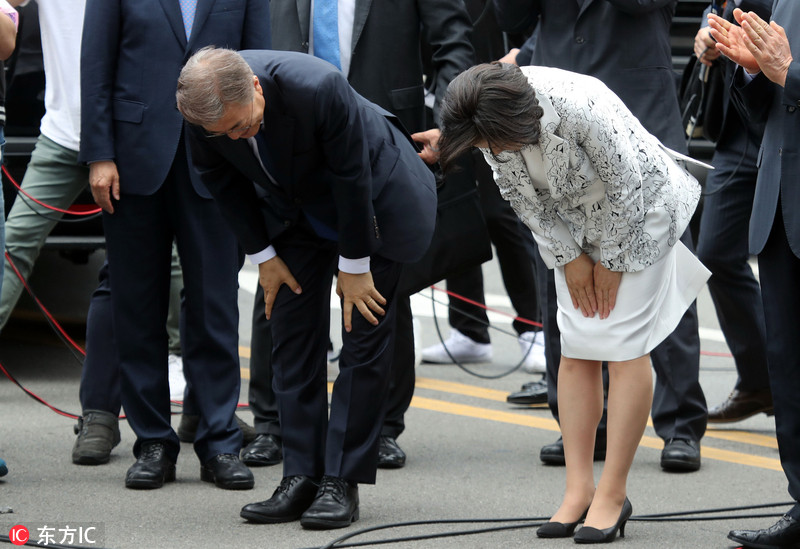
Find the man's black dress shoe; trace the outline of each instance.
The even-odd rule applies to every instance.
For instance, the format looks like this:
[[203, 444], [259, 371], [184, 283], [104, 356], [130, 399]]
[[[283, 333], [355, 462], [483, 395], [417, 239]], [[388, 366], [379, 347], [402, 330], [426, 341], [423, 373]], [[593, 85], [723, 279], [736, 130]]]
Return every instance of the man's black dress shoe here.
[[708, 423], [728, 423], [740, 421], [762, 412], [769, 416], [774, 415], [774, 410], [770, 388], [768, 388], [757, 391], [742, 391], [734, 389], [725, 401], [708, 412]]
[[584, 526], [574, 534], [574, 541], [578, 544], [589, 544], [608, 543], [612, 542], [616, 539], [617, 531], [619, 531], [620, 537], [624, 537], [624, 530], [628, 520], [632, 514], [632, 505], [626, 496], [621, 510], [620, 515], [616, 523], [612, 526], [603, 530]]
[[125, 480], [125, 487], [135, 489], [154, 489], [161, 488], [165, 482], [171, 482], [175, 480], [176, 465], [167, 457], [165, 443], [158, 441], [151, 441], [142, 443], [139, 456], [136, 462], [128, 469]]
[[778, 522], [769, 528], [758, 530], [736, 530], [730, 531], [727, 537], [731, 540], [748, 548], [765, 549], [790, 548], [795, 548], [800, 547], [800, 523], [796, 520], [788, 515], [784, 515]]
[[237, 455], [231, 454], [221, 454], [212, 458], [201, 466], [201, 480], [207, 482], [213, 482], [219, 488], [230, 490], [245, 490], [253, 488], [254, 484], [254, 477], [252, 473], [241, 461]]
[[[560, 436], [556, 442], [543, 446], [540, 451], [540, 460], [544, 463], [550, 465], [565, 465], [563, 441]], [[606, 452], [606, 437], [603, 430], [601, 435], [599, 432], [596, 437], [593, 459], [595, 461], [604, 461]]]
[[547, 404], [547, 383], [544, 378], [540, 380], [523, 384], [519, 391], [509, 394], [506, 399], [508, 403], [514, 404], [525, 405]]
[[678, 438], [674, 438], [667, 441], [661, 454], [660, 463], [663, 470], [674, 472], [690, 472], [699, 470], [701, 466], [700, 446], [699, 442], [691, 440]]
[[302, 528], [311, 529], [330, 529], [346, 527], [359, 518], [359, 506], [358, 487], [341, 478], [324, 476], [321, 481], [316, 497], [310, 507], [302, 515], [300, 520]]
[[277, 464], [282, 461], [282, 446], [280, 437], [270, 434], [258, 434], [255, 439], [242, 450], [241, 454], [241, 458], [244, 463], [249, 466], [269, 466]]
[[270, 499], [260, 502], [245, 505], [239, 515], [251, 522], [260, 523], [279, 523], [297, 520], [309, 507], [316, 497], [319, 485], [308, 476], [291, 476], [283, 478]]
[[394, 469], [401, 468], [405, 465], [406, 459], [406, 455], [397, 443], [395, 438], [388, 436], [380, 436], [378, 454], [378, 468], [389, 469]]

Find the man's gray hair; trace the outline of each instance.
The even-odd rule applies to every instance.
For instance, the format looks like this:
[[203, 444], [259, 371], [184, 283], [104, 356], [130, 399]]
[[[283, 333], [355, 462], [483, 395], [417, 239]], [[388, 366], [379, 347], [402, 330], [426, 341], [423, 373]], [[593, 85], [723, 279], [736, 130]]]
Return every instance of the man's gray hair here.
[[253, 80], [253, 71], [241, 55], [233, 50], [208, 46], [197, 51], [188, 61], [180, 73], [176, 95], [178, 109], [189, 123], [204, 126], [212, 125], [223, 117], [226, 105], [233, 103], [246, 104], [253, 100], [254, 89]]

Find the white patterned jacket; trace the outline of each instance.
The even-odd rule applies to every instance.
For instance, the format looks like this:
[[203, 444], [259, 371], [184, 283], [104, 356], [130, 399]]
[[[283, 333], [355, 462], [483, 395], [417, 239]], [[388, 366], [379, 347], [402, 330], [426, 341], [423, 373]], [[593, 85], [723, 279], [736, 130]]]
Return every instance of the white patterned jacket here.
[[690, 220], [699, 199], [700, 185], [677, 161], [688, 159], [666, 148], [640, 124], [618, 97], [596, 78], [558, 69], [538, 67], [522, 67], [544, 111], [540, 141], [517, 152], [506, 151], [496, 156], [482, 148], [502, 195], [532, 232], [544, 261], [549, 268], [563, 266], [585, 252], [613, 271], [638, 271], [654, 263], [679, 240]]

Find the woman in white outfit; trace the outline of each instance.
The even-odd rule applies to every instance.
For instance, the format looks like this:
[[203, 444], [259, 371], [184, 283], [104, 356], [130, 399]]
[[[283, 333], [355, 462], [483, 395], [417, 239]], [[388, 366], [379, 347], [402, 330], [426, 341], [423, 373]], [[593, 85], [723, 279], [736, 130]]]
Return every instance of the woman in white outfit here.
[[[649, 352], [672, 331], [710, 274], [680, 240], [698, 202], [700, 186], [681, 164], [686, 158], [662, 146], [602, 82], [592, 77], [546, 67], [523, 67], [494, 63], [470, 68], [451, 83], [441, 109], [442, 131], [438, 144], [442, 167], [473, 146], [481, 148], [504, 198], [532, 231], [544, 261], [555, 272], [562, 351], [558, 384], [560, 419], [566, 459], [566, 491], [560, 508], [536, 533], [541, 537], [570, 537], [581, 543], [609, 542], [621, 534], [632, 511], [626, 495], [627, 476], [648, 417], [653, 395]], [[596, 488], [593, 475], [594, 435], [603, 410], [602, 360], [609, 362], [608, 445], [604, 469]], [[573, 532], [581, 520], [584, 528]]]

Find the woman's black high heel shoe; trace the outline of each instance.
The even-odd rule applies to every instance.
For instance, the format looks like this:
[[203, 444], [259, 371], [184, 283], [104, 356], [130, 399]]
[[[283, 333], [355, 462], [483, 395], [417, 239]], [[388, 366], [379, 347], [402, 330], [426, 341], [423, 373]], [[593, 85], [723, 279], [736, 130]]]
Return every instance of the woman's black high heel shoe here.
[[565, 538], [572, 537], [577, 525], [584, 520], [588, 511], [588, 507], [576, 522], [568, 523], [552, 522], [554, 521], [547, 522], [537, 529], [536, 533], [539, 538]]
[[605, 543], [609, 543], [615, 540], [618, 529], [621, 537], [624, 537], [624, 532], [625, 526], [632, 513], [632, 505], [626, 496], [617, 523], [611, 527], [601, 530], [596, 528], [584, 526], [574, 534], [574, 539], [575, 543], [586, 544]]

